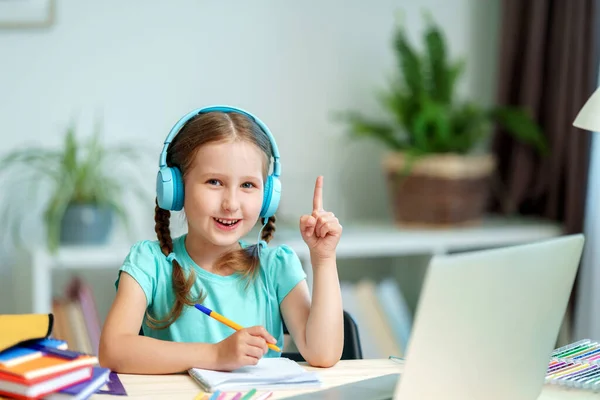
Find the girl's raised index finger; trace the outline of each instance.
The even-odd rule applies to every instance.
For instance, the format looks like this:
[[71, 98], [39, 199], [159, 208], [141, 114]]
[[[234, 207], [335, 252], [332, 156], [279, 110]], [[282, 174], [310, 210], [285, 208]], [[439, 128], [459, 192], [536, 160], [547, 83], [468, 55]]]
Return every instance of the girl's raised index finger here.
[[315, 186], [313, 202], [313, 210], [316, 211], [322, 211], [323, 209], [322, 193], [323, 183], [323, 177], [319, 176], [316, 181]]

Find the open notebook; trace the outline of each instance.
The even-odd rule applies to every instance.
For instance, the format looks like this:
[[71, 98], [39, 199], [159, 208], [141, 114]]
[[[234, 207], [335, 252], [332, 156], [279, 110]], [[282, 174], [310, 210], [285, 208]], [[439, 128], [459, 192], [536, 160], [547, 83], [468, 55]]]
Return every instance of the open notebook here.
[[206, 391], [211, 392], [217, 390], [242, 390], [254, 388], [259, 389], [273, 389], [285, 387], [302, 387], [320, 385], [321, 381], [319, 377], [316, 373], [305, 371], [302, 367], [292, 360], [285, 358], [263, 358], [254, 366], [246, 366], [230, 372], [225, 372], [194, 368], [187, 370], [191, 377]]

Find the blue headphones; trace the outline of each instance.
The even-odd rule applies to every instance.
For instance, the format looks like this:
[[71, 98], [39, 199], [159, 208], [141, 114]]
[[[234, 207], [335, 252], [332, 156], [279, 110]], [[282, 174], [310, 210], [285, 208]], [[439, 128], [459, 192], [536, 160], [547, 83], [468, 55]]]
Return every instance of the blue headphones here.
[[241, 109], [229, 106], [212, 106], [194, 110], [182, 117], [173, 127], [165, 140], [163, 149], [160, 155], [159, 166], [156, 183], [157, 201], [160, 208], [167, 210], [179, 211], [183, 208], [184, 200], [184, 186], [181, 171], [176, 167], [168, 167], [166, 162], [168, 146], [176, 135], [187, 122], [194, 117], [202, 113], [206, 113], [215, 111], [222, 112], [235, 112], [240, 113], [248, 117], [256, 123], [267, 136], [270, 141], [274, 158], [273, 173], [268, 176], [265, 182], [264, 189], [264, 194], [262, 206], [260, 213], [260, 218], [267, 218], [275, 214], [279, 204], [281, 193], [281, 183], [279, 178], [281, 170], [279, 159], [280, 158], [277, 146], [273, 136], [267, 126], [258, 118], [252, 114]]

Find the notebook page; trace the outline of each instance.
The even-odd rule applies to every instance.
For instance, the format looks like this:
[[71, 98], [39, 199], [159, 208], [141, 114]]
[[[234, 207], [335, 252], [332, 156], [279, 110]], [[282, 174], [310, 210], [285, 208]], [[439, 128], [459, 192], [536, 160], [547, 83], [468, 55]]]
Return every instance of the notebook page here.
[[210, 389], [253, 386], [252, 387], [262, 387], [283, 384], [289, 384], [298, 385], [319, 383], [321, 379], [314, 373], [310, 373], [306, 371], [299, 365], [295, 362], [286, 358], [263, 358], [254, 366], [246, 366], [230, 372], [217, 371], [195, 368], [189, 369], [188, 373], [205, 388]]

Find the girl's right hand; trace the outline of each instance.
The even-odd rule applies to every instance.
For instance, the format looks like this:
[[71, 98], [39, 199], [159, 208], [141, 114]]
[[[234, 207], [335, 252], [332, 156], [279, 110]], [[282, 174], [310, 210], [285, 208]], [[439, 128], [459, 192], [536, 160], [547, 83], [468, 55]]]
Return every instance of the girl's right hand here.
[[253, 327], [241, 329], [217, 344], [217, 361], [218, 369], [227, 370], [233, 370], [248, 365], [256, 365], [268, 350], [267, 343], [276, 343], [275, 338], [268, 333], [264, 327], [260, 326], [253, 326]]

